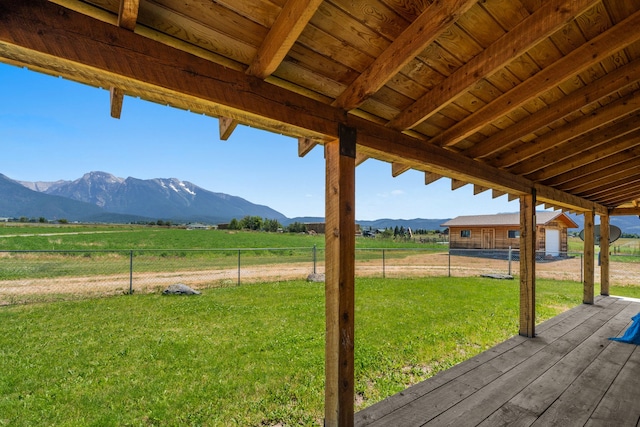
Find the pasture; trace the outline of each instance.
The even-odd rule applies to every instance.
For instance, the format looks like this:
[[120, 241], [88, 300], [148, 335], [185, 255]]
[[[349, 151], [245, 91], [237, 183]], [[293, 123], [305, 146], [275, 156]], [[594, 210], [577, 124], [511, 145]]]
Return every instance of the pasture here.
[[[241, 286], [203, 287], [201, 297], [166, 297], [153, 288], [147, 293], [106, 297], [100, 293], [90, 298], [16, 304], [0, 306], [0, 425], [22, 426], [41, 425], [321, 425], [323, 413], [324, 351], [324, 286], [286, 277], [281, 258], [266, 250], [251, 252], [249, 265], [260, 265], [252, 283]], [[519, 281], [501, 281], [477, 277], [478, 268], [487, 268], [488, 260], [461, 256], [459, 268], [473, 277], [445, 277], [444, 270], [419, 268], [427, 258], [443, 259], [446, 246], [358, 237], [356, 246], [366, 254], [356, 265], [361, 274], [356, 281], [356, 378], [357, 410], [367, 406], [473, 356], [517, 333]], [[324, 237], [311, 235], [201, 230], [140, 226], [7, 226], [0, 226], [0, 251], [80, 251], [80, 255], [41, 255], [29, 253], [18, 271], [12, 272], [2, 263], [6, 283], [30, 277], [38, 284], [46, 279], [87, 285], [83, 272], [104, 267], [97, 259], [110, 263], [131, 251], [156, 251], [155, 262], [141, 268], [149, 273], [162, 264], [163, 277], [175, 272], [232, 265], [235, 259], [207, 249], [277, 248], [291, 257], [292, 248], [324, 248]], [[537, 281], [538, 323], [582, 302], [582, 284], [577, 280], [560, 280], [556, 271], [552, 280], [541, 278]], [[379, 277], [367, 277], [367, 268], [376, 263], [373, 248], [387, 248], [400, 277]], [[640, 298], [640, 286], [613, 286], [610, 293]], [[294, 274], [298, 277], [310, 270], [308, 261]], [[267, 276], [266, 271], [276, 271], [280, 276]], [[421, 278], [407, 277], [410, 270]], [[415, 252], [431, 248], [432, 252]]]
[[[0, 425], [22, 426], [43, 425], [206, 425], [214, 426], [321, 425], [323, 398], [324, 316], [324, 286], [298, 280], [205, 290], [200, 297], [166, 297], [157, 293], [0, 308]], [[518, 305], [518, 282], [476, 278], [358, 279], [356, 285], [356, 378], [357, 408], [362, 408], [464, 360], [517, 333]], [[538, 281], [538, 322], [542, 321], [580, 303], [582, 285], [575, 282]]]

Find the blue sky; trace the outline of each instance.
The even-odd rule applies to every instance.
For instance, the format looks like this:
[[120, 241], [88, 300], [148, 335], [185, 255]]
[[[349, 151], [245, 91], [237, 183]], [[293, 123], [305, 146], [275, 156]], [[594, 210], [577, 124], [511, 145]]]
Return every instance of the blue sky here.
[[[91, 171], [104, 171], [123, 178], [176, 178], [193, 183], [210, 191], [226, 193], [276, 209], [288, 217], [324, 215], [324, 163], [322, 147], [316, 147], [303, 158], [297, 157], [297, 140], [239, 125], [228, 141], [219, 141], [217, 119], [183, 111], [125, 96], [121, 119], [110, 118], [109, 90], [95, 88], [0, 63], [0, 172], [14, 180], [37, 181], [74, 180]], [[409, 170], [395, 179], [391, 175], [391, 164], [369, 159], [356, 169], [356, 219], [363, 220], [386, 218], [402, 219], [423, 218], [448, 218], [460, 215], [487, 214], [519, 211], [518, 201], [508, 202], [506, 195], [492, 200], [490, 191], [474, 196], [471, 184], [451, 192], [450, 180], [444, 178], [425, 187], [423, 173]]]

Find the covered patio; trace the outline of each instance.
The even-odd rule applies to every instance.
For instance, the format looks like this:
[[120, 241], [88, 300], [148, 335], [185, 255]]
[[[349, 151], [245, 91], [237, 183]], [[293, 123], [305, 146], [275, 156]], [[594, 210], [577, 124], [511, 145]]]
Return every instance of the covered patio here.
[[581, 305], [538, 325], [535, 339], [516, 336], [458, 365], [355, 414], [356, 426], [499, 426], [503, 425], [568, 426], [640, 426], [640, 406], [637, 401], [640, 394], [640, 346], [612, 341], [607, 338], [617, 336], [629, 326], [631, 317], [640, 312], [640, 300], [598, 296], [593, 305]]
[[[566, 401], [589, 401], [593, 423], [621, 412], [630, 397], [637, 399], [637, 352], [605, 340], [623, 329], [626, 316], [638, 305], [594, 296], [594, 224], [599, 215], [601, 227], [601, 294], [609, 295], [609, 219], [611, 215], [640, 215], [640, 0], [453, 0], [449, 1], [343, 0], [1, 0], [0, 5], [0, 61], [109, 90], [110, 112], [115, 119], [126, 113], [126, 95], [218, 118], [219, 139], [231, 139], [236, 125], [246, 125], [296, 138], [300, 157], [322, 145], [326, 161], [326, 277], [325, 426], [354, 425], [354, 327], [355, 167], [369, 158], [389, 163], [392, 177], [411, 169], [424, 172], [424, 185], [449, 177], [452, 190], [471, 184], [475, 194], [486, 191], [520, 201], [520, 319], [514, 319], [521, 335], [482, 355], [357, 415], [358, 422], [402, 414], [385, 407], [413, 399], [416, 417], [435, 424], [494, 423], [514, 417], [552, 417], [567, 411]], [[584, 305], [543, 325], [536, 325], [535, 246], [537, 206], [584, 214]], [[593, 403], [592, 389], [578, 386], [595, 374], [591, 387], [609, 386], [599, 403]], [[573, 362], [585, 367], [577, 375]]]

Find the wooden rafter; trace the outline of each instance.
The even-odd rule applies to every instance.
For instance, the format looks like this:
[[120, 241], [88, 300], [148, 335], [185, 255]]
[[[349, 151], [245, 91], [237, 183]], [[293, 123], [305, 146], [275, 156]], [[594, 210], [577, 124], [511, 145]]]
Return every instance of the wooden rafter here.
[[[136, 26], [139, 6], [139, 0], [120, 0], [120, 4], [117, 25], [120, 27], [130, 31], [134, 31]], [[111, 117], [119, 119], [121, 115], [124, 99], [125, 92], [121, 88], [113, 87], [110, 88], [110, 107]]]
[[348, 110], [355, 108], [377, 91], [439, 36], [451, 26], [454, 25], [459, 16], [466, 12], [475, 2], [475, 0], [452, 0], [445, 2], [434, 2], [422, 12], [420, 16], [411, 23], [408, 28], [397, 37], [355, 81], [340, 94], [332, 105]]
[[528, 174], [531, 179], [548, 182], [552, 185], [575, 179], [599, 169], [594, 163], [604, 162], [606, 168], [616, 164], [617, 160], [611, 161], [610, 157], [618, 154], [626, 160], [625, 152], [634, 148], [640, 141], [640, 116], [632, 116], [631, 118], [572, 140], [570, 144], [564, 144], [546, 155], [546, 157], [552, 156], [556, 159], [555, 163], [540, 167], [537, 163], [541, 160], [537, 156], [531, 159], [531, 163], [536, 163], [533, 168], [535, 172]]
[[541, 170], [536, 175], [536, 180], [543, 181], [548, 185], [555, 186], [581, 179], [599, 171], [610, 170], [617, 167], [627, 161], [636, 157], [640, 157], [640, 129], [628, 134], [624, 135], [609, 142], [606, 147], [600, 150], [594, 149], [593, 151], [587, 150], [580, 152], [571, 158], [570, 161], [557, 164], [557, 168], [551, 171], [547, 170]]
[[640, 25], [640, 12], [636, 12], [620, 23], [597, 36], [588, 43], [585, 43], [509, 91], [494, 99], [472, 115], [458, 122], [432, 139], [433, 143], [448, 147], [453, 146], [474, 133], [487, 124], [492, 122], [514, 110], [534, 98], [599, 62], [604, 58], [614, 54], [628, 45], [640, 40], [640, 34], [637, 30]]
[[396, 177], [407, 171], [412, 168], [410, 167], [412, 166], [403, 163], [397, 162], [393, 162], [391, 166], [392, 166], [392, 177]]
[[139, 5], [139, 0], [120, 0], [120, 5], [118, 17], [118, 26], [134, 32], [135, 29], [138, 15]]
[[368, 159], [369, 159], [369, 156], [365, 154], [360, 153], [356, 153], [356, 156], [355, 165], [358, 166]]
[[612, 170], [594, 173], [590, 176], [561, 185], [556, 187], [564, 191], [569, 189], [577, 193], [581, 193], [596, 194], [601, 193], [614, 194], [616, 183], [623, 187], [628, 186], [637, 174], [637, 170], [640, 165], [640, 159], [631, 159]]
[[506, 193], [506, 192], [494, 189], [492, 189], [492, 198], [494, 198], [494, 199], [502, 196], [508, 193]]
[[116, 87], [110, 87], [110, 111], [111, 117], [118, 119], [120, 118], [121, 114], [124, 97], [124, 91]]
[[469, 183], [461, 180], [453, 179], [451, 179], [451, 191], [456, 190], [463, 187]]
[[540, 153], [558, 146], [560, 143], [571, 144], [571, 139], [587, 133], [596, 128], [604, 126], [626, 114], [640, 110], [640, 90], [619, 99], [601, 108], [590, 114], [568, 123], [536, 139], [533, 144], [528, 144], [507, 151], [496, 158], [494, 164], [506, 168], [520, 162], [520, 166], [512, 168], [512, 172], [525, 173], [535, 170], [529, 163], [520, 161], [536, 156], [540, 156]]
[[303, 157], [307, 155], [317, 144], [318, 146], [318, 141], [315, 140], [310, 138], [298, 138], [298, 155], [299, 157]]
[[220, 140], [224, 140], [224, 141], [228, 140], [231, 135], [237, 126], [238, 125], [238, 121], [232, 118], [226, 117], [219, 117], [219, 136]]
[[425, 185], [428, 185], [442, 178], [443, 178], [443, 176], [436, 173], [430, 172], [425, 172]]
[[430, 117], [446, 104], [453, 101], [476, 83], [478, 79], [492, 74], [516, 57], [521, 55], [542, 39], [547, 37], [560, 28], [570, 19], [583, 11], [593, 4], [593, 0], [570, 1], [566, 0], [557, 0], [547, 2], [538, 10], [462, 67], [457, 70], [448, 78], [438, 86], [424, 95], [390, 122], [389, 126], [396, 129], [409, 129]]
[[322, 2], [322, 0], [288, 0], [285, 4], [280, 13], [257, 52], [253, 61], [247, 69], [247, 73], [263, 79], [270, 75], [276, 70]]
[[474, 184], [474, 188], [473, 191], [474, 195], [477, 195], [488, 190], [489, 190], [489, 188], [477, 185], [478, 184]]
[[[25, 1], [9, 0], [0, 5], [4, 23], [0, 28], [0, 57], [25, 65], [50, 70], [67, 78], [108, 87], [113, 86], [121, 87], [132, 95], [197, 112], [234, 118], [243, 123], [296, 137], [311, 136], [326, 140], [338, 137], [335, 123], [345, 123], [359, 130], [358, 143], [377, 158], [419, 165], [419, 169], [516, 194], [526, 194], [534, 187], [534, 182], [417, 139], [355, 115], [348, 115], [342, 110], [207, 60], [120, 28], [93, 19], [42, 0]], [[578, 209], [606, 209], [590, 202], [552, 189], [540, 186], [538, 197], [560, 197], [564, 206]], [[591, 44], [601, 54], [599, 38]], [[638, 17], [640, 13], [623, 23], [623, 27]], [[189, 72], [184, 73], [184, 64], [188, 64]]]
[[640, 78], [640, 60], [636, 60], [615, 70], [608, 74], [554, 102], [542, 109], [484, 140], [464, 151], [465, 155], [475, 158], [483, 158], [491, 155], [497, 151], [506, 149], [521, 138], [534, 132], [566, 116], [618, 91], [622, 88], [635, 84]]

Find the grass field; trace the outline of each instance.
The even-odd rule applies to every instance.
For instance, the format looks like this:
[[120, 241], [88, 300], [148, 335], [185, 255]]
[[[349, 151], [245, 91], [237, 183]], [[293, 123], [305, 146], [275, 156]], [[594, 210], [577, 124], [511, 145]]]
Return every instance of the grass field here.
[[[294, 281], [207, 290], [199, 297], [168, 297], [157, 294], [127, 296], [0, 308], [0, 421], [0, 425], [22, 426], [45, 425], [220, 425], [319, 425], [323, 416], [324, 286]], [[356, 389], [360, 409], [472, 356], [517, 333], [518, 305], [518, 282], [476, 278], [427, 278], [397, 280], [357, 279], [356, 289]], [[581, 283], [542, 281], [538, 281], [538, 322], [581, 303]]]
[[[0, 250], [122, 250], [151, 249], [156, 250], [169, 249], [258, 248], [313, 247], [324, 248], [324, 235], [314, 235], [291, 233], [274, 233], [221, 230], [188, 230], [183, 228], [131, 225], [61, 225], [6, 223], [0, 223]], [[418, 248], [443, 247], [433, 243], [421, 243], [410, 240], [399, 240], [362, 237], [357, 239], [357, 247], [362, 248]]]

